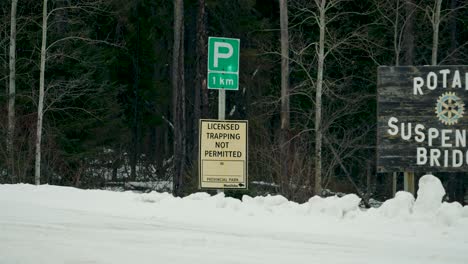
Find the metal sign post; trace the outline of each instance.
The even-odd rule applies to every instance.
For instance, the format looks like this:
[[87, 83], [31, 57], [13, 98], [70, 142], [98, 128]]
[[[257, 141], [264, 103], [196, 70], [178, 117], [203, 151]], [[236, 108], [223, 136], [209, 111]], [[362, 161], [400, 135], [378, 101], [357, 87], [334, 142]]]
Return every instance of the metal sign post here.
[[200, 145], [199, 164], [200, 188], [209, 189], [217, 189], [218, 193], [223, 192], [223, 189], [247, 189], [247, 121], [225, 121], [226, 105], [226, 90], [239, 90], [239, 77], [240, 39], [209, 37], [208, 42], [207, 85], [209, 89], [218, 89], [218, 120], [200, 120]]
[[[218, 119], [221, 120], [225, 120], [225, 111], [226, 97], [226, 93], [225, 89], [219, 89], [218, 92], [219, 92], [218, 95], [219, 96], [218, 101]], [[217, 189], [217, 193], [223, 193], [225, 192], [221, 189]]]
[[218, 94], [219, 98], [218, 99], [218, 119], [221, 120], [225, 120], [225, 112], [226, 96], [226, 92], [224, 89], [220, 89]]

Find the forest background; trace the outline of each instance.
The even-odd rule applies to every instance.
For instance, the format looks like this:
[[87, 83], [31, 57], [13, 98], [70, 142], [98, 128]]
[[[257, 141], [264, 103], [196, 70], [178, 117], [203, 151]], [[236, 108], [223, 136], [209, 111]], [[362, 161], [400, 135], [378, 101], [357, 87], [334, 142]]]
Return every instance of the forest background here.
[[[91, 188], [121, 187], [128, 188], [166, 188], [178, 196], [198, 191], [198, 119], [203, 118], [217, 119], [217, 91], [206, 89], [207, 36], [237, 38], [241, 40], [239, 91], [227, 91], [226, 119], [249, 120], [249, 190], [229, 195], [278, 193], [297, 201], [303, 201], [315, 194], [327, 195], [334, 192], [356, 192], [362, 197], [384, 199], [392, 196], [391, 175], [376, 173], [376, 97], [377, 67], [381, 65], [459, 65], [468, 62], [468, 4], [462, 0], [279, 0], [235, 0], [231, 1], [201, 0], [13, 0], [0, 2], [0, 183], [43, 183]], [[465, 174], [440, 174], [451, 200], [462, 201], [468, 180]]]

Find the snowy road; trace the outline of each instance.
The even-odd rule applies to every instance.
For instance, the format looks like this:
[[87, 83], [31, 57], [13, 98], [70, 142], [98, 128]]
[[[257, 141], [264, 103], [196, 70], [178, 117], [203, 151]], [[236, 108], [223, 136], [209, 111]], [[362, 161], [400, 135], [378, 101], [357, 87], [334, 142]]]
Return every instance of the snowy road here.
[[27, 185], [0, 185], [0, 264], [19, 263], [113, 263], [296, 263], [423, 263], [468, 264], [468, 218], [464, 217], [454, 225], [449, 226], [411, 218], [404, 222], [404, 217], [388, 219], [368, 213], [358, 213], [351, 217], [338, 218], [303, 210], [300, 205], [276, 202], [248, 207], [227, 198], [196, 196], [191, 199], [177, 199], [167, 196], [78, 190], [70, 188], [47, 186], [36, 187]]

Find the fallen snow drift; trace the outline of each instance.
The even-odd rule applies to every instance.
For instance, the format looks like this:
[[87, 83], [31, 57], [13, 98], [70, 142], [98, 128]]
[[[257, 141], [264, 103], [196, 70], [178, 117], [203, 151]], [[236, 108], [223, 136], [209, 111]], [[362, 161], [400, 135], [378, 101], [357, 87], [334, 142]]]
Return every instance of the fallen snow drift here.
[[439, 180], [435, 176], [427, 175], [421, 178], [417, 199], [407, 192], [399, 192], [394, 199], [388, 200], [378, 209], [361, 210], [358, 206], [360, 200], [354, 193], [343, 197], [312, 197], [308, 202], [300, 204], [289, 201], [281, 196], [252, 197], [244, 196], [241, 201], [220, 194], [212, 196], [206, 193], [196, 193], [184, 198], [175, 198], [167, 193], [150, 193], [116, 192], [93, 190], [82, 190], [68, 187], [20, 185], [0, 185], [0, 263], [210, 263], [282, 263], [294, 261], [298, 263], [442, 263], [468, 263], [468, 209], [457, 203], [441, 203], [445, 192]]

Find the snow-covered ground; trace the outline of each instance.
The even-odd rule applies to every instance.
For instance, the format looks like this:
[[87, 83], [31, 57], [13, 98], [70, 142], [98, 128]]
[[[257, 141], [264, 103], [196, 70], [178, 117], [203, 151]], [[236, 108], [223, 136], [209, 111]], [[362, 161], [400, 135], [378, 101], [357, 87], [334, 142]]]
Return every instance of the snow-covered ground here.
[[180, 199], [165, 193], [150, 193], [144, 194], [91, 190], [81, 190], [67, 187], [20, 185], [0, 185], [0, 264], [19, 263], [110, 263], [166, 263], [170, 264], [187, 263], [321, 263], [374, 263], [419, 263], [468, 264], [468, 208], [455, 203], [440, 203], [444, 192], [439, 180], [431, 175], [421, 178], [418, 200], [414, 201], [412, 194], [401, 192], [378, 208], [364, 211], [358, 208], [359, 198], [354, 195], [347, 195], [342, 198], [330, 197], [325, 199], [314, 197], [304, 204], [293, 203], [280, 196], [258, 197], [253, 198], [245, 196], [242, 201], [225, 197], [221, 194], [215, 196], [199, 193]]

